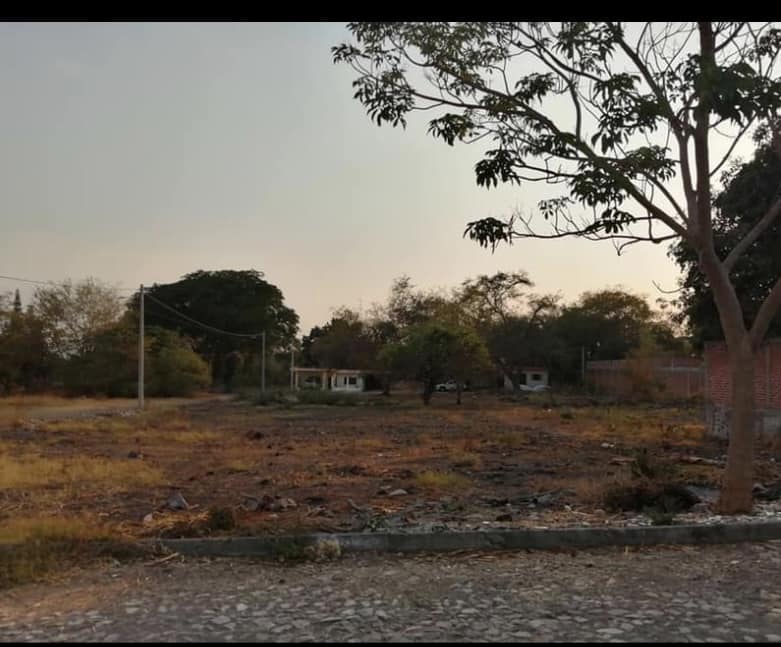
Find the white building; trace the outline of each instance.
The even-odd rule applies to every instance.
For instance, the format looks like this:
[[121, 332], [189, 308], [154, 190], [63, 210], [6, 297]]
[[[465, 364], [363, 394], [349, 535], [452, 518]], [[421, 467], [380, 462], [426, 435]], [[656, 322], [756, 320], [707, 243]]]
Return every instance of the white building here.
[[360, 392], [364, 390], [366, 371], [350, 369], [330, 369], [293, 367], [293, 385], [295, 389], [305, 388], [349, 392]]
[[[521, 385], [525, 385], [529, 387], [548, 386], [549, 382], [549, 374], [547, 369], [539, 367], [523, 367], [520, 372], [521, 378]], [[505, 389], [512, 390], [513, 387], [511, 379], [505, 375], [504, 380]]]

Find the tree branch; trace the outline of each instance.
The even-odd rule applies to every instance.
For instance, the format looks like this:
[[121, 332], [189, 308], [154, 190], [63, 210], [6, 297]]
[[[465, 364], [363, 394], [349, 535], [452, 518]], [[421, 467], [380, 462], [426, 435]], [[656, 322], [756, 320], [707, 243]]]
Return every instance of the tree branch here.
[[746, 125], [738, 134], [734, 139], [727, 152], [716, 166], [709, 172], [709, 177], [711, 177], [724, 165], [743, 136], [754, 122], [754, 120], [750, 120]]
[[781, 197], [779, 197], [771, 206], [763, 216], [754, 226], [738, 243], [731, 251], [725, 259], [722, 264], [728, 273], [732, 270], [739, 257], [754, 243], [761, 234], [778, 216], [781, 211]]
[[754, 351], [758, 348], [764, 339], [768, 329], [773, 319], [781, 308], [781, 278], [779, 278], [760, 308], [749, 333]]

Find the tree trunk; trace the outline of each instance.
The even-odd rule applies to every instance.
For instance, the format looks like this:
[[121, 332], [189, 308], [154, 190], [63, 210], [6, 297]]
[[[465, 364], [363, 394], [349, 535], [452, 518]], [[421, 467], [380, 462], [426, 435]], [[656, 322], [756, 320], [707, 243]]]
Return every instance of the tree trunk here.
[[462, 389], [461, 384], [459, 381], [457, 384], [457, 403], [459, 406], [462, 402], [461, 403]]
[[433, 380], [426, 380], [424, 383], [424, 388], [422, 396], [424, 405], [429, 405], [434, 389], [434, 384]]
[[390, 396], [391, 386], [391, 381], [389, 376], [385, 376], [383, 379], [383, 385], [382, 394], [386, 396]]
[[754, 389], [754, 354], [747, 334], [740, 345], [736, 348], [728, 346], [732, 388], [732, 398], [727, 462], [724, 474], [718, 507], [721, 514], [735, 514], [751, 512], [752, 507], [755, 396]]

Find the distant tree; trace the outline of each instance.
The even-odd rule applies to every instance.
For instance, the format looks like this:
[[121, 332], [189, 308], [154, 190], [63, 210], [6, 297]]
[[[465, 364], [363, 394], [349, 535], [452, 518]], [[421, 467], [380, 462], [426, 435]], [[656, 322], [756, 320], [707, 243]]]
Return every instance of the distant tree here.
[[18, 314], [22, 312], [22, 304], [20, 294], [18, 289], [16, 289], [14, 299], [13, 306], [14, 312]]
[[[437, 382], [453, 379], [460, 383], [466, 380], [469, 376], [485, 370], [488, 358], [483, 342], [473, 331], [455, 326], [449, 326], [435, 322], [427, 322], [411, 326], [400, 341], [388, 345], [380, 352], [380, 360], [394, 375], [421, 382], [423, 388], [422, 395], [424, 404], [429, 404]], [[457, 394], [459, 404], [461, 401], [461, 392], [460, 387]]]
[[393, 281], [386, 304], [375, 304], [370, 312], [369, 323], [374, 338], [382, 343], [386, 343], [399, 340], [407, 328], [434, 320], [452, 320], [457, 309], [446, 294], [432, 290], [417, 289], [409, 276], [403, 275]]
[[7, 393], [19, 389], [30, 391], [45, 389], [49, 385], [53, 369], [53, 359], [46, 341], [43, 324], [29, 308], [27, 312], [17, 311], [16, 302], [10, 310], [0, 303], [0, 391]]
[[[84, 344], [84, 350], [77, 354], [69, 356], [63, 364], [61, 371], [63, 387], [68, 395], [101, 395], [111, 397], [133, 397], [137, 395], [138, 375], [138, 333], [137, 328], [129, 317], [125, 316], [117, 323], [89, 334]], [[147, 356], [152, 339], [150, 330], [145, 336]]]
[[330, 328], [328, 323], [323, 326], [315, 326], [310, 329], [310, 332], [302, 337], [301, 346], [301, 356], [298, 362], [300, 366], [308, 367], [312, 367], [316, 366], [317, 361], [311, 352], [315, 341], [319, 338], [327, 334]]
[[[252, 336], [266, 330], [266, 348], [269, 355], [288, 349], [295, 339], [299, 319], [295, 311], [285, 305], [281, 289], [263, 279], [263, 273], [253, 270], [240, 271], [234, 270], [208, 271], [200, 270], [186, 275], [177, 282], [161, 285], [154, 284], [147, 292], [149, 298], [145, 303], [146, 324], [173, 330], [194, 341], [194, 350], [210, 364], [214, 382], [225, 383], [229, 368], [226, 364], [228, 355], [236, 350], [244, 357], [243, 370], [259, 376], [260, 337]], [[155, 299], [195, 320], [209, 325], [213, 329], [206, 329], [173, 313]], [[240, 337], [221, 334], [218, 330], [249, 335]], [[135, 313], [138, 307], [138, 294], [130, 305]]]
[[518, 313], [522, 298], [525, 294], [524, 288], [529, 288], [534, 286], [525, 271], [516, 272], [498, 272], [493, 275], [480, 275], [474, 279], [467, 279], [462, 284], [457, 298], [476, 326], [481, 327], [497, 321], [505, 321], [510, 317]]
[[485, 332], [486, 345], [494, 362], [500, 367], [503, 375], [510, 379], [515, 391], [519, 390], [524, 368], [531, 366], [543, 366], [554, 372], [558, 366], [558, 355], [561, 342], [554, 336], [551, 324], [554, 319], [555, 306], [553, 301], [546, 298], [530, 309], [528, 313], [521, 315], [514, 315], [504, 320], [493, 323]]
[[526, 289], [534, 286], [525, 271], [512, 272], [499, 272], [493, 275], [481, 275], [474, 279], [466, 279], [456, 293], [456, 299], [464, 310], [468, 321], [483, 338], [492, 359], [498, 368], [511, 380], [514, 390], [519, 390], [523, 366], [531, 364], [549, 364], [548, 357], [539, 358], [539, 353], [535, 352], [534, 341], [539, 342], [541, 338], [540, 329], [546, 317], [556, 306], [557, 298], [552, 296], [541, 296], [527, 293]]
[[360, 369], [369, 369], [376, 368], [376, 359], [379, 348], [365, 324], [356, 313], [345, 307], [336, 312], [330, 322], [324, 328], [324, 332], [312, 342], [310, 353], [315, 362], [315, 366], [326, 368], [343, 369], [353, 368]]
[[64, 358], [87, 351], [89, 340], [94, 334], [115, 324], [120, 318], [123, 308], [122, 298], [115, 288], [92, 277], [76, 283], [67, 280], [60, 284], [35, 288], [32, 304], [32, 311], [41, 323], [48, 346], [57, 357]]
[[624, 359], [632, 350], [640, 347], [646, 340], [653, 341], [653, 346], [660, 354], [683, 353], [686, 346], [659, 312], [653, 310], [645, 298], [619, 288], [614, 288], [583, 293], [576, 303], [563, 307], [558, 316], [551, 323], [552, 329], [562, 344], [558, 369], [563, 380], [567, 382], [575, 382], [580, 379], [581, 363], [581, 352], [585, 352], [586, 358], [590, 360], [609, 359]]
[[[84, 352], [68, 358], [63, 367], [63, 385], [67, 393], [74, 395], [102, 395], [112, 397], [136, 397], [138, 385], [138, 343], [137, 330], [132, 316], [128, 315], [112, 326], [97, 331], [90, 336]], [[188, 396], [209, 386], [210, 380], [208, 366], [192, 349], [190, 342], [175, 332], [157, 327], [148, 327], [145, 333], [145, 353], [146, 357], [145, 392], [147, 396]]]

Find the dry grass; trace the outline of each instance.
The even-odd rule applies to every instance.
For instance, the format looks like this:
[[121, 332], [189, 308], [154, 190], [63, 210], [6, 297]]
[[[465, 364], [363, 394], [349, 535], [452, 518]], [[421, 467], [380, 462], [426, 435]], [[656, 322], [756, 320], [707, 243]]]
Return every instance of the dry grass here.
[[84, 434], [110, 436], [117, 441], [137, 438], [140, 442], [151, 443], [197, 444], [220, 441], [222, 435], [212, 430], [194, 428], [187, 420], [180, 418], [173, 419], [170, 424], [155, 419], [153, 424], [142, 418], [112, 418], [92, 420], [72, 420], [45, 422], [37, 425], [36, 430], [49, 435], [48, 442], [56, 442], [65, 437], [74, 437]]
[[527, 440], [526, 436], [522, 432], [509, 430], [505, 431], [494, 432], [490, 437], [497, 443], [507, 448], [518, 448], [526, 444]]
[[356, 450], [360, 451], [362, 450], [372, 452], [381, 451], [389, 449], [389, 443], [385, 438], [369, 437], [364, 437], [356, 440], [353, 447]]
[[449, 461], [456, 467], [464, 467], [472, 469], [476, 469], [482, 465], [482, 459], [478, 453], [460, 450], [456, 450], [449, 453]]
[[467, 488], [472, 484], [471, 480], [464, 476], [453, 472], [433, 471], [428, 470], [418, 474], [415, 478], [415, 483], [420, 487], [432, 489], [437, 489], [458, 490]]
[[162, 471], [137, 460], [114, 460], [103, 458], [81, 456], [73, 457], [44, 457], [28, 453], [14, 456], [0, 448], [0, 490], [62, 485], [85, 488], [97, 485], [119, 488], [140, 485], [155, 485], [164, 482]]
[[228, 459], [222, 462], [225, 468], [237, 472], [247, 472], [256, 469], [260, 466], [260, 461], [249, 458], [235, 458], [231, 459]]
[[0, 589], [41, 579], [49, 573], [59, 572], [87, 559], [110, 556], [121, 557], [145, 554], [146, 550], [135, 545], [89, 518], [39, 517], [4, 520], [0, 529]]
[[16, 544], [30, 541], [43, 540], [63, 541], [68, 540], [95, 540], [111, 538], [112, 534], [109, 530], [90, 518], [70, 518], [37, 516], [4, 520], [0, 528], [0, 544]]
[[188, 431], [171, 431], [164, 429], [153, 432], [148, 431], [140, 434], [139, 437], [146, 442], [159, 442], [163, 443], [169, 441], [179, 444], [198, 444], [210, 442], [217, 442], [223, 438], [222, 434], [212, 431], [195, 429]]
[[[443, 397], [428, 408], [412, 397], [404, 407], [308, 407], [292, 411], [224, 403], [181, 409], [153, 409], [138, 415], [36, 423], [37, 431], [21, 431], [0, 427], [0, 517], [39, 515], [59, 510], [67, 518], [87, 511], [101, 514], [114, 528], [137, 537], [165, 533], [169, 536], [190, 536], [203, 532], [203, 514], [212, 507], [238, 509], [237, 526], [242, 532], [257, 528], [278, 532], [352, 527], [354, 511], [346, 502], [370, 506], [381, 486], [418, 489], [425, 497], [457, 496], [467, 512], [486, 496], [511, 499], [522, 493], [566, 490], [554, 505], [599, 508], [603, 489], [630, 469], [612, 462], [615, 457], [627, 458], [643, 446], [660, 461], [677, 452], [713, 457], [720, 451], [718, 443], [703, 438], [697, 411], [633, 407], [570, 407], [573, 418], [562, 418], [563, 407], [548, 409], [486, 396], [479, 398], [480, 410], [466, 409]], [[292, 498], [299, 507], [279, 512], [241, 508], [244, 495]], [[686, 475], [704, 483], [715, 481], [721, 468], [701, 465], [685, 465]], [[191, 510], [163, 512], [170, 487], [181, 490]], [[405, 498], [383, 501], [383, 505], [409, 503]], [[140, 521], [154, 510], [154, 523]], [[126, 459], [132, 450], [141, 458]]]

